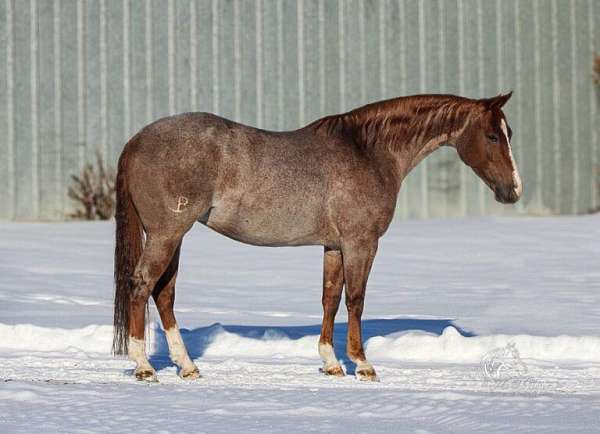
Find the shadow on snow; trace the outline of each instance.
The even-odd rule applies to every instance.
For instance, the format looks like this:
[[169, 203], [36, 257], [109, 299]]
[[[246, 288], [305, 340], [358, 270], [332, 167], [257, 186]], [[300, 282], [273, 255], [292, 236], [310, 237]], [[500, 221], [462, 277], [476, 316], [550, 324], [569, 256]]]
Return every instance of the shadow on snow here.
[[[216, 323], [210, 326], [202, 327], [191, 330], [182, 328], [180, 331], [191, 358], [195, 359], [201, 357], [214, 338], [223, 330], [246, 338], [261, 339], [267, 335], [271, 337], [275, 336], [294, 340], [309, 336], [320, 335], [321, 324], [301, 326], [268, 326], [224, 325]], [[363, 343], [375, 336], [383, 336], [395, 333], [409, 331], [421, 331], [440, 335], [446, 327], [452, 326], [462, 335], [468, 337], [475, 335], [462, 329], [448, 319], [370, 319], [362, 321], [362, 331]], [[169, 358], [169, 353], [165, 335], [163, 330], [157, 327], [155, 331], [156, 343], [154, 352], [150, 357], [150, 361], [157, 371], [173, 365]], [[335, 353], [338, 358], [346, 367], [349, 374], [354, 374], [355, 365], [348, 358], [346, 354], [346, 343], [347, 323], [336, 323], [334, 334]], [[318, 354], [316, 346], [314, 355]]]

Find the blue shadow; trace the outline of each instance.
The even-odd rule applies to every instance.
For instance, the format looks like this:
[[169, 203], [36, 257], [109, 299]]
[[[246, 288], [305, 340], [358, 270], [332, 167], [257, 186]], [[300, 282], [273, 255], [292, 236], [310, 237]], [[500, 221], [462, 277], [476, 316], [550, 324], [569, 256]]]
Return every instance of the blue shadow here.
[[[290, 339], [298, 339], [308, 336], [320, 335], [321, 324], [301, 326], [258, 326], [236, 325], [223, 325], [217, 323], [207, 327], [200, 327], [192, 330], [186, 329], [181, 329], [181, 334], [192, 359], [201, 357], [212, 340], [215, 334], [222, 330], [247, 338], [262, 339], [267, 332], [278, 336], [286, 337]], [[373, 336], [384, 336], [395, 333], [407, 331], [421, 331], [440, 335], [446, 327], [451, 326], [457, 329], [460, 334], [466, 337], [471, 337], [475, 335], [461, 328], [448, 319], [371, 319], [362, 321], [362, 333], [363, 343]], [[150, 357], [150, 363], [158, 370], [174, 365], [169, 358], [169, 353], [165, 335], [161, 329], [157, 327], [155, 335], [157, 339], [156, 350]], [[346, 343], [347, 323], [336, 323], [334, 331], [334, 342], [336, 357], [346, 365], [349, 374], [354, 374], [355, 365], [346, 357]], [[317, 347], [314, 352], [317, 354]]]

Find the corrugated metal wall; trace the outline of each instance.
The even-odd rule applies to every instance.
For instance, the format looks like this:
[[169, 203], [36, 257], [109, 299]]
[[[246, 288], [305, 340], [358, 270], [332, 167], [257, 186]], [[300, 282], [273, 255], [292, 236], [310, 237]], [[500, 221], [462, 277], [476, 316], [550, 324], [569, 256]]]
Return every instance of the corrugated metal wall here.
[[584, 212], [598, 205], [599, 118], [598, 97], [591, 80], [592, 49], [600, 50], [600, 2], [595, 0], [494, 0], [405, 1], [263, 0], [92, 1], [0, 0], [0, 219], [60, 219], [72, 205], [66, 197], [68, 178], [99, 150], [114, 164], [126, 139], [151, 120], [183, 111], [210, 111], [255, 126], [271, 129], [293, 129], [327, 114], [338, 113], [375, 100], [404, 94], [442, 92], [481, 98], [512, 89], [516, 92], [506, 109], [514, 133], [513, 145], [525, 185], [524, 199], [515, 208], [496, 205], [491, 194], [449, 148], [436, 152], [414, 171], [400, 194], [399, 217], [437, 217], [516, 212]]

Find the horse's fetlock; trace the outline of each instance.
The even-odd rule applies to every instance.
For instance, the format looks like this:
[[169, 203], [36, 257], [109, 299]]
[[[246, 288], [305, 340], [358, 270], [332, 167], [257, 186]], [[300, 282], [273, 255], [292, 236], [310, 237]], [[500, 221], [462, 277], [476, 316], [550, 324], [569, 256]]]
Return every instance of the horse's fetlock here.
[[347, 344], [347, 350], [346, 352], [349, 359], [355, 363], [361, 363], [366, 361], [365, 353], [360, 342], [355, 341], [351, 340]]

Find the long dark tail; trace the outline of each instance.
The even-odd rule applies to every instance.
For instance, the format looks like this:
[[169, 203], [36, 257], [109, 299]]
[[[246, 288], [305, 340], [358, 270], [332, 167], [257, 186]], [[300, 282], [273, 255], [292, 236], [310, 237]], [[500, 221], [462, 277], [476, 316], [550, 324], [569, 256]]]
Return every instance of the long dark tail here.
[[114, 321], [113, 354], [119, 355], [128, 353], [129, 316], [130, 308], [130, 296], [132, 289], [132, 277], [137, 263], [142, 253], [143, 245], [142, 225], [129, 193], [126, 177], [127, 155], [126, 149], [120, 158], [116, 182], [116, 239], [114, 263], [115, 296], [114, 301]]

